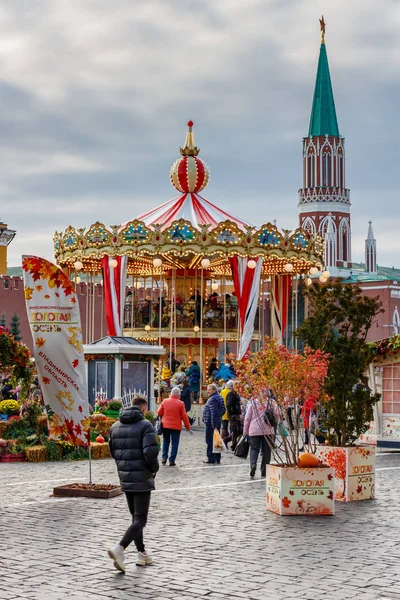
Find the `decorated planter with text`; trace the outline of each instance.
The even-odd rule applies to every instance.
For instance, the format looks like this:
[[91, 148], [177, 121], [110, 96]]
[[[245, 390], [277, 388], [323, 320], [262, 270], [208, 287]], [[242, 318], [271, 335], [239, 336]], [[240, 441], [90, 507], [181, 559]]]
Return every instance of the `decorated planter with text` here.
[[280, 515], [318, 516], [334, 514], [335, 478], [333, 469], [329, 467], [303, 468], [295, 467], [282, 467], [271, 464], [267, 466], [266, 491], [267, 509]]
[[369, 500], [375, 498], [375, 447], [370, 446], [337, 447], [329, 446], [321, 446], [317, 448], [316, 454], [321, 461], [331, 466], [335, 471], [335, 499], [344, 502], [364, 500]]

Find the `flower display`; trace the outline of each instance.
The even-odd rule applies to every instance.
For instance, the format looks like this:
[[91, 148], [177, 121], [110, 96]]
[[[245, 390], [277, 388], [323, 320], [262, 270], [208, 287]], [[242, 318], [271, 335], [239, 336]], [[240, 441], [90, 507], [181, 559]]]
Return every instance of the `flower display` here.
[[0, 413], [10, 415], [16, 415], [19, 413], [20, 409], [20, 405], [18, 401], [9, 399], [10, 400], [4, 400], [0, 402]]

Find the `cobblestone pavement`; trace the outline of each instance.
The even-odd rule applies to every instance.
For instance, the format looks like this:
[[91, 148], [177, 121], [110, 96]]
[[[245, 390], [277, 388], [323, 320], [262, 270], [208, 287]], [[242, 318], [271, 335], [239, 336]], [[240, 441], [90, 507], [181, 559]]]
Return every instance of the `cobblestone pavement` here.
[[[63, 600], [91, 599], [180, 600], [198, 599], [299, 600], [395, 600], [400, 598], [400, 454], [386, 454], [377, 456], [377, 500], [368, 502], [337, 505], [336, 517], [281, 517], [265, 511], [265, 479], [249, 480], [248, 465], [231, 455], [224, 455], [221, 467], [203, 465], [204, 452], [203, 433], [197, 432], [192, 436], [183, 433], [177, 467], [162, 467], [156, 481], [157, 491], [153, 494], [149, 522], [145, 531], [145, 542], [155, 561], [152, 567], [136, 567], [134, 548], [126, 553], [127, 574], [123, 575], [114, 570], [105, 550], [117, 543], [130, 521], [124, 496], [108, 500], [82, 499], [57, 499], [50, 497], [53, 485], [87, 479], [88, 463], [0, 464], [1, 505], [0, 512], [0, 599]], [[95, 483], [113, 483], [118, 481], [113, 460], [103, 460], [92, 463]]]

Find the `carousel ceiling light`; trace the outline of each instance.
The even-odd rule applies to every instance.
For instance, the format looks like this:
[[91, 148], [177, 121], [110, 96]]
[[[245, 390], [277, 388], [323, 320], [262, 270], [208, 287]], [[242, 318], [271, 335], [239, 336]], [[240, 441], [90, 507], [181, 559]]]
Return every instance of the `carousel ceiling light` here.
[[203, 258], [201, 262], [201, 266], [204, 268], [208, 268], [210, 265], [210, 260], [207, 258]]
[[162, 263], [162, 260], [159, 258], [155, 258], [153, 261], [153, 266], [156, 268], [161, 267]]
[[327, 270], [325, 270], [322, 272], [322, 276], [326, 278], [327, 280], [330, 276], [330, 272]]
[[78, 271], [82, 269], [83, 267], [83, 263], [80, 261], [76, 261], [74, 264], [74, 266], [75, 270], [79, 270]]
[[213, 282], [211, 286], [212, 290], [216, 291], [219, 287], [219, 284], [217, 282]]
[[306, 278], [305, 282], [307, 286], [310, 286], [312, 283], [312, 279], [310, 278]]
[[292, 272], [294, 267], [292, 263], [286, 263], [284, 266], [285, 271], [288, 272]]
[[256, 261], [252, 259], [248, 261], [247, 266], [250, 269], [255, 269], [257, 265]]
[[109, 261], [109, 264], [110, 268], [114, 269], [115, 268], [118, 266], [118, 261], [115, 259], [113, 259]]
[[151, 326], [150, 325], [146, 325], [144, 329], [146, 330], [144, 331], [150, 331], [151, 330]]
[[312, 275], [316, 275], [318, 272], [318, 268], [314, 266], [310, 268], [309, 273]]
[[322, 275], [319, 277], [319, 281], [322, 283], [326, 283], [327, 279], [327, 278]]
[[200, 327], [196, 325], [197, 326], [194, 326], [193, 330], [195, 331], [193, 332], [197, 332], [196, 333], [200, 331]]

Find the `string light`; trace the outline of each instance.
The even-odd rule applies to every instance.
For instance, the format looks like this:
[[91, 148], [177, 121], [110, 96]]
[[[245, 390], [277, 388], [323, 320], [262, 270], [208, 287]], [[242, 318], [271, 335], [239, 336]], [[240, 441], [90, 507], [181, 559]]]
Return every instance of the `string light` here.
[[161, 267], [162, 263], [162, 260], [159, 258], [154, 258], [153, 262], [153, 266], [156, 268], [157, 268]]
[[322, 272], [322, 276], [326, 278], [327, 280], [330, 276], [330, 272], [327, 270], [325, 270]]
[[217, 282], [213, 282], [211, 286], [212, 290], [216, 291], [219, 287], [219, 284]]
[[151, 330], [151, 326], [150, 325], [146, 325], [144, 329], [146, 330], [144, 331], [150, 331]]
[[82, 281], [81, 280], [80, 276], [76, 276], [75, 281], [76, 284], [78, 284]]
[[75, 270], [79, 271], [80, 270], [83, 268], [83, 263], [80, 261], [76, 261], [75, 263], [74, 261], [74, 266]]
[[327, 279], [327, 278], [322, 275], [319, 277], [319, 281], [322, 283], [326, 283]]
[[314, 266], [310, 268], [309, 273], [312, 275], [316, 275], [318, 272], [318, 268]]
[[294, 268], [292, 263], [286, 263], [284, 267], [285, 271], [288, 272], [292, 272]]
[[250, 269], [255, 269], [257, 264], [255, 260], [252, 259], [247, 262], [247, 267]]
[[312, 283], [312, 279], [310, 278], [306, 278], [305, 282], [307, 286], [310, 286]]
[[200, 327], [197, 325], [196, 324], [193, 328], [194, 332], [196, 332], [196, 333], [200, 331]]
[[204, 268], [208, 268], [210, 265], [211, 264], [209, 259], [207, 258], [203, 258], [201, 262], [201, 266]]
[[109, 262], [109, 264], [110, 268], [114, 269], [115, 268], [118, 266], [118, 261], [115, 259], [111, 259]]

